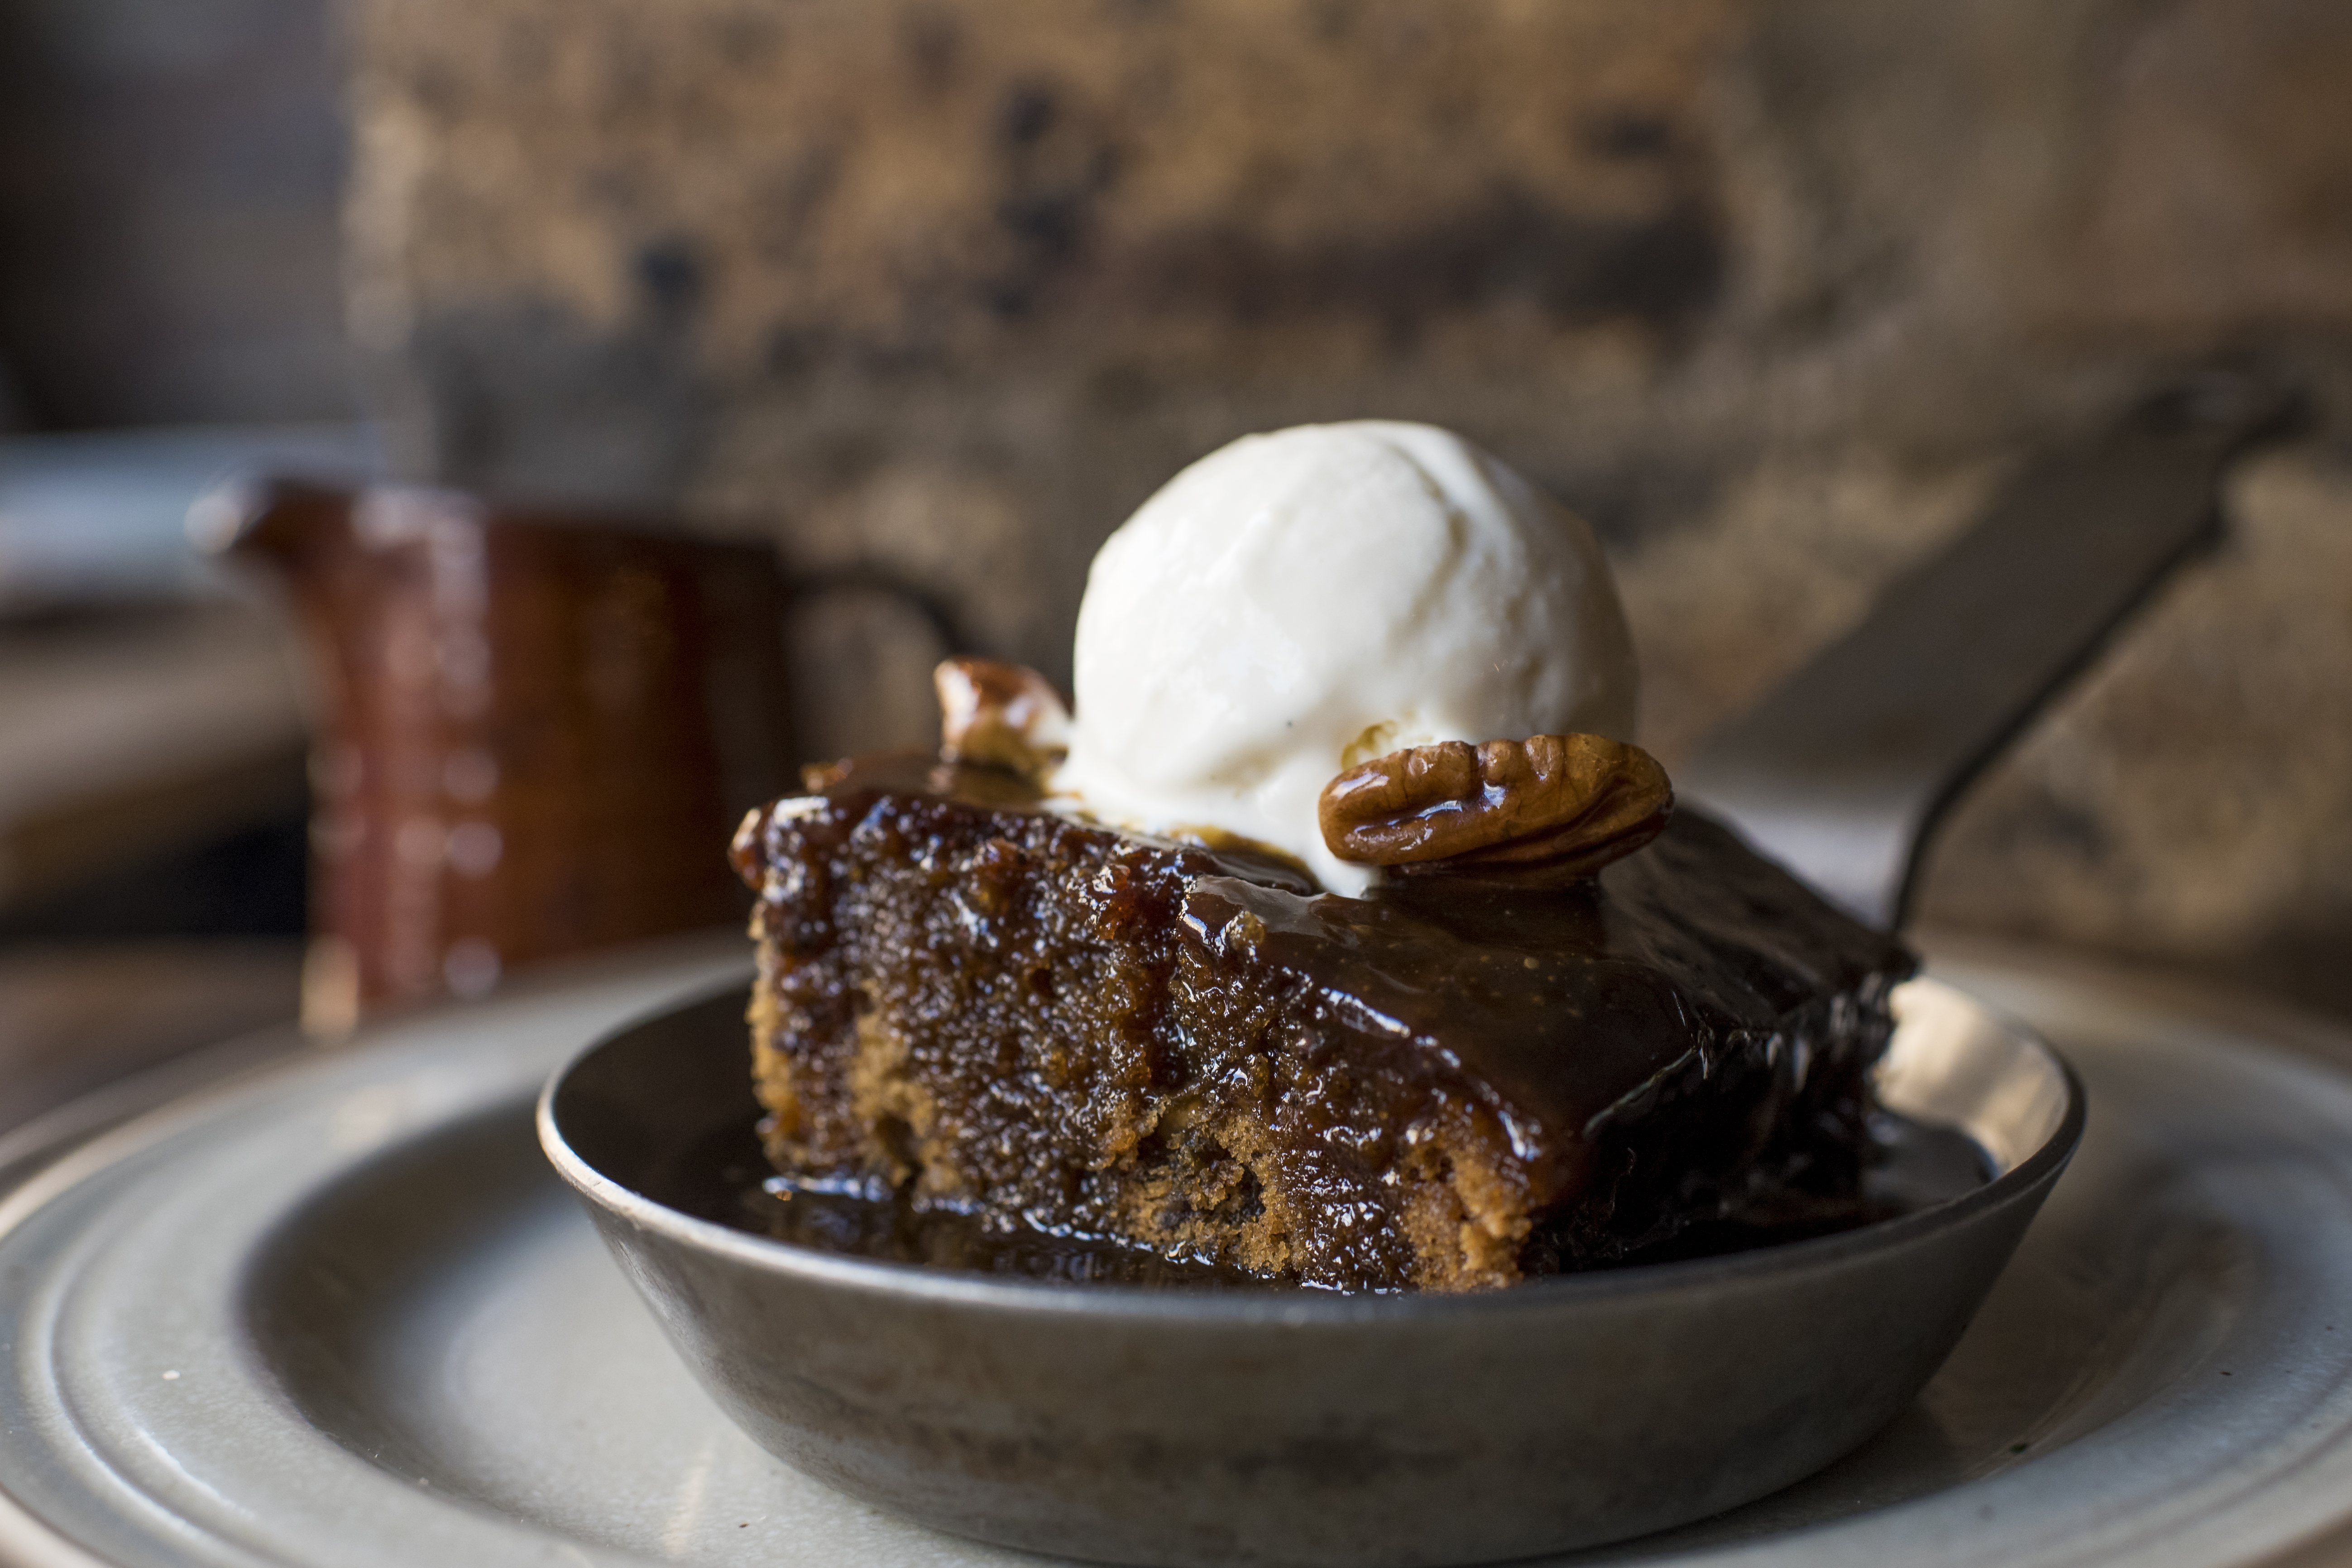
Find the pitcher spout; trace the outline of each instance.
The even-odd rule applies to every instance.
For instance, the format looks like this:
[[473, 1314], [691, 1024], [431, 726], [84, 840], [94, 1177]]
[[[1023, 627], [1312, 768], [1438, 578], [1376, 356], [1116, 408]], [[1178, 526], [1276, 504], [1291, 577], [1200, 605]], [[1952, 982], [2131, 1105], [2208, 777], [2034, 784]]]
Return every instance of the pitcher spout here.
[[201, 552], [268, 565], [300, 589], [308, 562], [348, 541], [353, 497], [347, 491], [302, 480], [268, 477], [245, 477], [226, 481], [206, 493], [191, 509], [187, 521], [188, 537]]

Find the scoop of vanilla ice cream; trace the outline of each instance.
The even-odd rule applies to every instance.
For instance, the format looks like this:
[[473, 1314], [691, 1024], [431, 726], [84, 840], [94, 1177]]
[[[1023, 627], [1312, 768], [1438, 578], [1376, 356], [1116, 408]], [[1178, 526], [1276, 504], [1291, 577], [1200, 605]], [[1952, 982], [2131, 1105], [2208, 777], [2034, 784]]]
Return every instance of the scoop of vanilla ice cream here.
[[1072, 745], [1051, 784], [1061, 804], [1118, 826], [1172, 835], [1214, 829], [1265, 843], [1303, 860], [1332, 891], [1360, 895], [1373, 874], [1328, 852], [1318, 822], [1320, 792], [1343, 769], [1405, 745], [1583, 731], [1630, 741], [1637, 680], [1628, 633], [1607, 564], [1589, 528], [1494, 458], [1444, 429], [1416, 424], [1368, 421], [1294, 428], [1242, 438], [1189, 466], [1155, 494], [1106, 542], [1093, 562], [1076, 626]]

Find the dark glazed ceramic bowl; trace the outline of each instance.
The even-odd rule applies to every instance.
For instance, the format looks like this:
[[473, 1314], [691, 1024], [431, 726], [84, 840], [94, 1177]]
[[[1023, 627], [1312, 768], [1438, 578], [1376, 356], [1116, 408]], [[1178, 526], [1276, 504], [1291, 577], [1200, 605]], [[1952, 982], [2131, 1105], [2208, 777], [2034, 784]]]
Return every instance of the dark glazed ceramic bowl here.
[[2050, 1048], [1937, 982], [1913, 981], [1896, 993], [1899, 1026], [1878, 1085], [1889, 1108], [1973, 1136], [2000, 1173], [1963, 1197], [1858, 1230], [1729, 1256], [1547, 1279], [1476, 1296], [1350, 1296], [1307, 1290], [1208, 1291], [1013, 1280], [821, 1254], [692, 1217], [643, 1194], [677, 1190], [678, 1162], [757, 1114], [747, 1083], [740, 989], [669, 1012], [608, 1037], [556, 1076], [539, 1107], [541, 1140], [690, 1367], [732, 1419], [772, 1453], [855, 1495], [962, 1535], [1045, 1552], [1138, 1564], [1478, 1563], [1618, 1540], [1698, 1519], [1776, 1490], [1845, 1454], [1911, 1401], [1959, 1337], [2078, 1143], [2084, 1121], [2080, 1084]]

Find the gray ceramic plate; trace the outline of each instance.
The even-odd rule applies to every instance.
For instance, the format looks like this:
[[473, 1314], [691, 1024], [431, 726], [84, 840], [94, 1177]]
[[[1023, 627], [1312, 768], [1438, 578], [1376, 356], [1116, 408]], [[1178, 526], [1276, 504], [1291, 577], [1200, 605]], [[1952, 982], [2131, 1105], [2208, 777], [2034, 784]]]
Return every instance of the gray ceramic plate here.
[[[936, 1534], [845, 1499], [762, 1455], [699, 1394], [531, 1141], [530, 1102], [549, 1069], [614, 1024], [706, 987], [740, 964], [716, 949], [387, 1028], [362, 1047], [303, 1058], [177, 1103], [77, 1148], [0, 1197], [0, 1283], [10, 1351], [0, 1369], [0, 1557], [29, 1563], [962, 1563], [1027, 1560]], [[1957, 1352], [1918, 1401], [1860, 1451], [1809, 1481], [1719, 1519], [1585, 1559], [1723, 1563], [2252, 1563], [2352, 1521], [2352, 1082], [2270, 1048], [2295, 1031], [2284, 1024], [2216, 1021], [2004, 961], [1943, 973], [2056, 1038], [2088, 1083], [2095, 1113], [2082, 1153]]]

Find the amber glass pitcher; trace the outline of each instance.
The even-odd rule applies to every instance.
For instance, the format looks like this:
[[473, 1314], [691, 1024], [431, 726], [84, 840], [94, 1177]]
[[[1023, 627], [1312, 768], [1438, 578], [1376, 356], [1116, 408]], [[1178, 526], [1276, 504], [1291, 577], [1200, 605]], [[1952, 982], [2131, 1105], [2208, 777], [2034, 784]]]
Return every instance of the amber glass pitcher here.
[[304, 636], [318, 707], [313, 759], [313, 937], [303, 1012], [315, 1032], [335, 1033], [366, 1013], [440, 994], [481, 995], [520, 964], [621, 942], [740, 920], [749, 899], [726, 865], [727, 840], [741, 813], [782, 790], [793, 763], [782, 626], [787, 590], [772, 550], [638, 526], [510, 511], [456, 491], [384, 487], [354, 493], [281, 481], [233, 486], [205, 501], [198, 531], [234, 559], [262, 564], [287, 587]]

